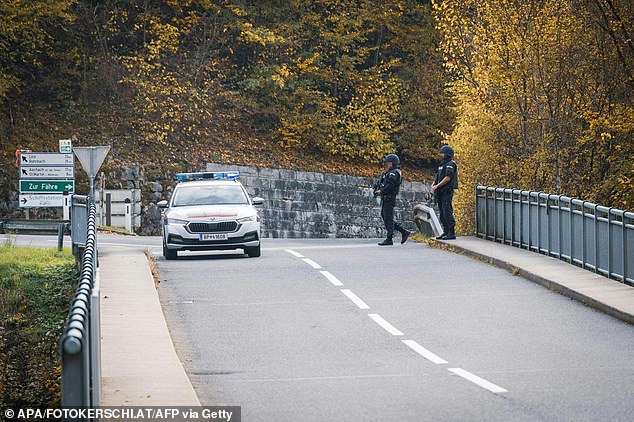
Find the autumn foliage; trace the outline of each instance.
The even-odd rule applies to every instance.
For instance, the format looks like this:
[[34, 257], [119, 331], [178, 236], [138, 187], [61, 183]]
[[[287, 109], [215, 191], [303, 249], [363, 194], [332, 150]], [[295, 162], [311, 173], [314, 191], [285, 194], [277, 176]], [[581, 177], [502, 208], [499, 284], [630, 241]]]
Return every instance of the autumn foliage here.
[[[524, 1], [496, 0], [485, 1], [465, 0], [458, 2], [435, 2], [434, 7], [446, 69], [453, 75], [451, 87], [457, 101], [457, 123], [448, 140], [456, 147], [464, 181], [470, 187], [481, 184], [537, 190], [565, 194], [629, 209], [634, 205], [634, 44], [634, 3], [622, 0], [528, 0]], [[474, 196], [468, 191], [458, 199], [461, 205], [463, 229], [474, 220], [469, 217]]]
[[[398, 152], [410, 177], [429, 178], [442, 142], [455, 146], [463, 185], [456, 198], [462, 221], [469, 223], [475, 183], [562, 193], [629, 209], [634, 201], [633, 168], [634, 3], [626, 0], [499, 0], [480, 1], [340, 0], [275, 1], [173, 0], [49, 0], [43, 3], [12, 0], [0, 4], [0, 149], [8, 164], [16, 148], [55, 150], [57, 140], [76, 134], [79, 143], [113, 145], [106, 172], [130, 162], [154, 166], [158, 173], [198, 169], [207, 161], [362, 174], [376, 173], [378, 159], [387, 152]], [[6, 166], [0, 166], [3, 181], [13, 177]]]

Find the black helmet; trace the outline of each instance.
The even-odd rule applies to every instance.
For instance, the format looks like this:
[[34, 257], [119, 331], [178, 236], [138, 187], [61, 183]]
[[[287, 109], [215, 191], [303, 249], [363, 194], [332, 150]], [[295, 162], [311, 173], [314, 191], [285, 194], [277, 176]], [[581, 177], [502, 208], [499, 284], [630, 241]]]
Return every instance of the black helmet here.
[[443, 145], [440, 149], [439, 151], [447, 156], [447, 157], [452, 158], [454, 157], [454, 152], [453, 148], [448, 145]]
[[399, 157], [395, 154], [389, 154], [384, 158], [383, 162], [385, 163], [390, 162], [394, 165], [398, 165], [400, 164], [400, 160]]

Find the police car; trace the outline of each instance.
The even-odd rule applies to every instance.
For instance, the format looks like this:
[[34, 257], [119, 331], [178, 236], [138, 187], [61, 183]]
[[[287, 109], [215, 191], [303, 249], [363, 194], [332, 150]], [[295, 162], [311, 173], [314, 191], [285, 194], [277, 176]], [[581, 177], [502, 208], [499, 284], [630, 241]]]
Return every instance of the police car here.
[[260, 217], [254, 205], [261, 205], [264, 200], [255, 196], [252, 200], [239, 180], [239, 172], [202, 172], [198, 173], [176, 173], [177, 184], [169, 201], [160, 201], [157, 205], [164, 210], [162, 222], [163, 242], [163, 256], [169, 260], [177, 259], [178, 251], [204, 251], [242, 249], [250, 257], [257, 257], [261, 256], [260, 235]]

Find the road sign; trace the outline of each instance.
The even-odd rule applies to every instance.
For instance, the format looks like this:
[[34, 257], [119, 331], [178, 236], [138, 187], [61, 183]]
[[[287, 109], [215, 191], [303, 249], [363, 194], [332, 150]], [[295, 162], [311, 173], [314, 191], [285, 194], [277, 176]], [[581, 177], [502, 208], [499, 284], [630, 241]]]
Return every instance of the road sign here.
[[20, 180], [20, 193], [62, 193], [67, 190], [70, 193], [74, 193], [74, 186], [75, 184], [74, 180]]
[[96, 175], [107, 155], [110, 149], [110, 146], [93, 146], [89, 147], [75, 147], [73, 150], [89, 177], [90, 189], [90, 196], [94, 196], [94, 179]]
[[27, 166], [74, 166], [74, 158], [73, 154], [47, 153], [22, 153], [20, 156], [20, 162], [22, 167]]
[[63, 207], [64, 201], [64, 196], [60, 194], [19, 194], [19, 206], [23, 208], [48, 207]]
[[20, 177], [27, 179], [32, 178], [41, 179], [45, 178], [60, 179], [74, 179], [74, 167], [66, 166], [63, 167], [59, 166], [36, 166], [26, 167], [22, 166], [20, 170]]
[[59, 152], [62, 153], [71, 153], [72, 155], [72, 141], [69, 139], [65, 140], [59, 140]]
[[110, 149], [110, 146], [95, 146], [91, 147], [76, 147], [72, 149], [90, 178], [94, 178], [106, 157]]

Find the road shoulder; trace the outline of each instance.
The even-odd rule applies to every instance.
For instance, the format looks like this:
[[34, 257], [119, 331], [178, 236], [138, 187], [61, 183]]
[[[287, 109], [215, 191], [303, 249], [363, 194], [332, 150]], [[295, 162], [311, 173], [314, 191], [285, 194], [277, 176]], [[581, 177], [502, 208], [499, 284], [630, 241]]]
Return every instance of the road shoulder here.
[[449, 241], [435, 241], [441, 248], [485, 261], [550, 289], [630, 324], [634, 324], [634, 288], [551, 257], [472, 236], [467, 236]]

